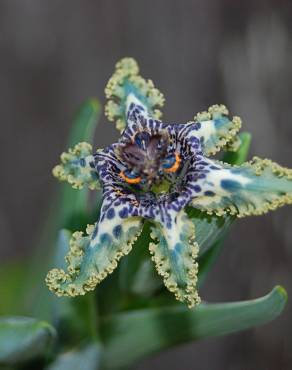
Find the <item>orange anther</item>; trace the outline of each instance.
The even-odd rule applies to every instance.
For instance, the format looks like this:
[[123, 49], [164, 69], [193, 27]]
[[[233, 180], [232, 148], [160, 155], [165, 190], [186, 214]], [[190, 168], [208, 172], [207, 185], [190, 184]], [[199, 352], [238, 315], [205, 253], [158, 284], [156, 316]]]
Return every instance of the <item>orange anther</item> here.
[[130, 184], [137, 184], [141, 182], [141, 177], [134, 178], [130, 178], [125, 175], [124, 172], [120, 172], [120, 174], [119, 174], [121, 178], [125, 181]]
[[177, 153], [175, 153], [175, 163], [172, 165], [173, 166], [167, 169], [164, 170], [167, 172], [176, 172], [178, 169], [180, 165], [181, 159]]

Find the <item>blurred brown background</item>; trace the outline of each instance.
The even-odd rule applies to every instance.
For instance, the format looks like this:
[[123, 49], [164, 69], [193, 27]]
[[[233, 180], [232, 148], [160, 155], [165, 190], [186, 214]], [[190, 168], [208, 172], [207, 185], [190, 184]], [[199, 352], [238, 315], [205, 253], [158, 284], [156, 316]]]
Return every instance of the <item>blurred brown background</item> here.
[[[253, 134], [252, 154], [271, 158], [286, 166], [292, 167], [292, 1], [265, 1], [159, 0], [153, 1], [69, 0], [0, 0], [0, 104], [1, 126], [0, 147], [1, 151], [0, 232], [1, 238], [0, 257], [2, 261], [25, 257], [35, 244], [46, 217], [52, 195], [57, 186], [50, 172], [64, 146], [74, 112], [80, 103], [89, 96], [96, 96], [104, 103], [103, 89], [116, 61], [123, 56], [133, 56], [139, 61], [143, 76], [152, 78], [166, 96], [165, 120], [184, 121], [191, 119], [195, 113], [215, 103], [225, 103], [233, 113], [242, 116], [245, 128]], [[253, 298], [264, 294], [276, 284], [283, 284], [292, 298], [292, 207], [265, 216], [239, 221], [234, 227], [221, 257], [202, 292], [203, 300], [222, 301]], [[202, 370], [292, 370], [292, 317], [290, 304], [281, 317], [267, 326], [240, 334], [184, 346], [147, 360], [135, 369]], [[103, 118], [97, 137], [97, 145], [106, 145], [118, 136], [113, 127]]]

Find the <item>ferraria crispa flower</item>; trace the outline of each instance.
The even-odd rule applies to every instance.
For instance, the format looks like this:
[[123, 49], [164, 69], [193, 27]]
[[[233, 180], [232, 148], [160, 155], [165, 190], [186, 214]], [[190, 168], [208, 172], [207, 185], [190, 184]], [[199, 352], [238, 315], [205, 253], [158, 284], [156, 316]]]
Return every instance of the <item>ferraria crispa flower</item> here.
[[197, 114], [193, 121], [184, 124], [163, 123], [160, 119], [164, 98], [150, 80], [146, 81], [138, 73], [138, 66], [133, 59], [125, 58], [116, 65], [116, 69], [105, 90], [107, 99], [106, 114], [109, 120], [114, 121], [121, 134], [119, 141], [93, 154], [89, 143], [80, 143], [61, 156], [61, 164], [54, 168], [53, 173], [58, 179], [67, 181], [77, 190], [87, 185], [91, 189], [102, 188], [103, 200], [98, 223], [88, 226], [85, 236], [82, 232], [75, 232], [72, 236], [70, 247], [66, 260], [68, 264], [68, 272], [53, 268], [46, 277], [48, 288], [59, 296], [73, 296], [82, 295], [91, 290], [110, 273], [115, 269], [120, 258], [130, 252], [133, 244], [141, 232], [144, 220], [150, 220], [152, 229], [149, 249], [158, 272], [163, 278], [166, 287], [181, 301], [185, 302], [191, 307], [201, 302], [196, 288], [198, 268], [197, 259], [200, 246], [196, 243], [196, 219], [187, 217], [186, 207], [193, 207], [218, 216], [229, 214], [240, 217], [262, 214], [292, 201], [292, 170], [286, 169], [269, 160], [256, 158], [237, 167], [209, 158], [221, 149], [236, 150], [240, 142], [237, 135], [241, 125], [239, 117], [229, 118], [227, 108], [222, 105], [213, 105], [208, 111]]

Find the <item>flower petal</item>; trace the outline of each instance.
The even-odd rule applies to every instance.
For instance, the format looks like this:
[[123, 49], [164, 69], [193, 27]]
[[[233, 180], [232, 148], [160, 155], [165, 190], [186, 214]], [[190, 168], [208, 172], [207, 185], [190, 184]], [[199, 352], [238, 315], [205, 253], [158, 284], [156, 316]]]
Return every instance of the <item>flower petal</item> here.
[[202, 112], [197, 114], [194, 118], [195, 122], [188, 123], [192, 129], [188, 133], [188, 137], [194, 136], [200, 139], [203, 149], [204, 154], [208, 156], [214, 154], [223, 148], [227, 146], [229, 150], [237, 150], [240, 143], [237, 134], [241, 126], [241, 122], [240, 118], [236, 116], [231, 119], [228, 116], [228, 109], [223, 105], [213, 105], [208, 110], [208, 112]]
[[[121, 257], [129, 253], [133, 244], [142, 230], [142, 222], [140, 217], [128, 217], [127, 206], [123, 201], [121, 196], [119, 200], [117, 196], [105, 198], [99, 222], [94, 225], [88, 225], [85, 236], [82, 232], [77, 232], [73, 233], [70, 243], [70, 249], [66, 259], [68, 265], [67, 272], [61, 269], [54, 269], [49, 272], [46, 278], [46, 282], [50, 290], [59, 296], [72, 296], [83, 295], [88, 291], [93, 290], [96, 286], [101, 281], [117, 267], [117, 263]], [[119, 202], [120, 205], [112, 206], [114, 202]]]
[[198, 268], [196, 260], [199, 250], [197, 243], [195, 241], [195, 232], [193, 224], [182, 209], [179, 213], [173, 215], [171, 225], [167, 225], [161, 222], [155, 224], [158, 226], [152, 228], [151, 236], [154, 241], [149, 247], [152, 258], [155, 263], [158, 273], [163, 277], [165, 285], [169, 291], [173, 292], [179, 301], [186, 302], [190, 308], [200, 303], [200, 298], [196, 289]]
[[127, 111], [127, 97], [132, 94], [147, 107], [149, 114], [155, 118], [161, 117], [161, 112], [159, 109], [164, 105], [164, 98], [161, 92], [156, 88], [151, 80], [146, 80], [139, 75], [139, 68], [135, 60], [131, 58], [124, 58], [117, 63], [115, 72], [108, 82], [105, 91], [106, 97], [108, 101], [105, 108], [105, 113], [108, 119], [116, 122], [116, 126], [119, 131], [123, 131], [126, 127]]
[[80, 142], [72, 149], [67, 152], [62, 153], [61, 158], [61, 163], [53, 168], [53, 175], [61, 181], [67, 181], [75, 189], [82, 189], [86, 185], [92, 190], [94, 189], [99, 190], [100, 186], [97, 173], [94, 167], [94, 158], [92, 154], [92, 148], [91, 144], [84, 142]]
[[187, 185], [197, 187], [197, 192], [192, 201], [192, 205], [197, 208], [219, 215], [227, 213], [241, 217], [252, 215], [259, 215], [275, 209], [286, 204], [292, 203], [292, 170], [283, 167], [269, 160], [255, 157], [252, 161], [237, 167], [233, 167], [227, 164], [207, 159], [204, 160], [205, 165], [199, 167], [204, 169], [198, 169], [198, 173], [193, 175], [193, 180]]

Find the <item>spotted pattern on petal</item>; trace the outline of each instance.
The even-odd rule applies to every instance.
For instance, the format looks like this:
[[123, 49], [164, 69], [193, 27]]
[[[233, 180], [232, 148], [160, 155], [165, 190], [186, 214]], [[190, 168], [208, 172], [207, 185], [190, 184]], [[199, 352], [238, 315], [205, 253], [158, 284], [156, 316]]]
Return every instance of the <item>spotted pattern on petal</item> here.
[[81, 143], [61, 156], [61, 164], [54, 169], [54, 175], [63, 181], [67, 181], [74, 187], [79, 189], [86, 185], [93, 189], [102, 186], [103, 200], [99, 219], [95, 225], [88, 227], [86, 234], [74, 232], [66, 259], [68, 267], [66, 271], [57, 268], [50, 271], [46, 280], [48, 287], [58, 295], [74, 296], [83, 294], [92, 289], [116, 268], [119, 259], [130, 251], [133, 243], [141, 231], [144, 219], [150, 220], [152, 224], [150, 251], [158, 272], [163, 278], [166, 287], [175, 294], [176, 298], [192, 307], [201, 301], [196, 288], [198, 267], [196, 260], [200, 249], [195, 239], [195, 222], [190, 220], [185, 212], [185, 207], [189, 205], [220, 217], [226, 213], [240, 217], [261, 214], [283, 205], [292, 203], [292, 170], [284, 168], [271, 161], [256, 158], [238, 168], [207, 158], [221, 149], [236, 150], [240, 144], [238, 133], [242, 123], [239, 117], [230, 118], [227, 108], [222, 105], [211, 106], [208, 111], [197, 114], [191, 123], [167, 123], [160, 121], [161, 111], [164, 101], [163, 96], [150, 80], [146, 80], [139, 75], [139, 67], [132, 58], [125, 58], [116, 64], [116, 68], [106, 87], [107, 102], [105, 112], [109, 120], [115, 121], [121, 135], [117, 142], [93, 154], [89, 144]]

